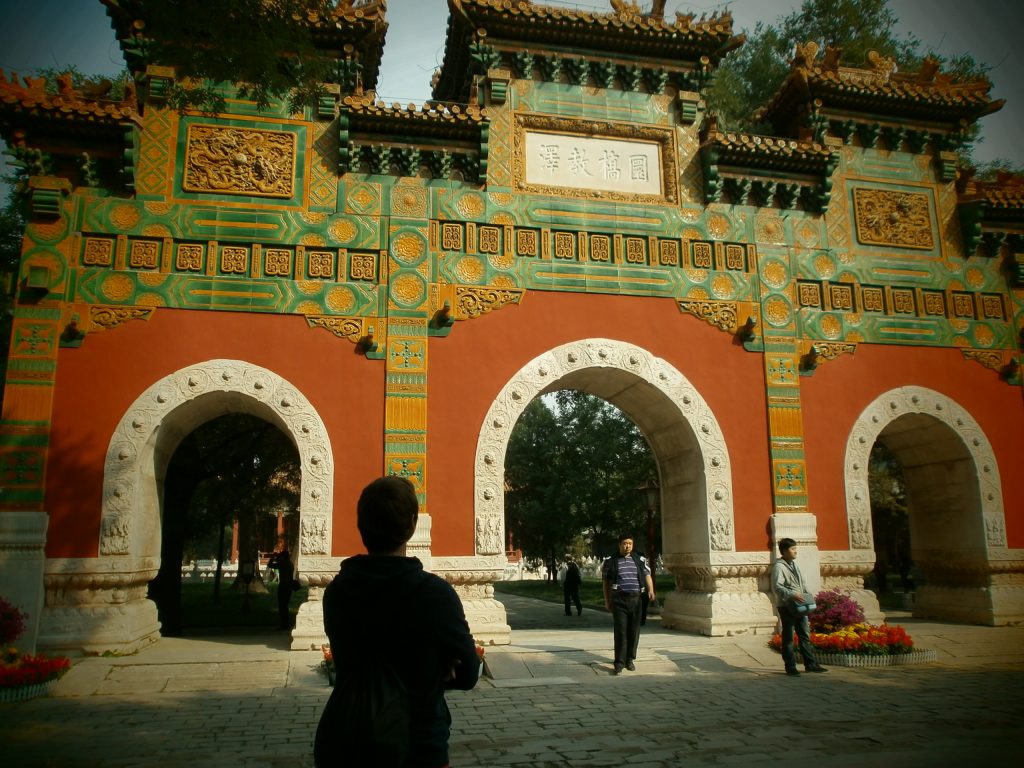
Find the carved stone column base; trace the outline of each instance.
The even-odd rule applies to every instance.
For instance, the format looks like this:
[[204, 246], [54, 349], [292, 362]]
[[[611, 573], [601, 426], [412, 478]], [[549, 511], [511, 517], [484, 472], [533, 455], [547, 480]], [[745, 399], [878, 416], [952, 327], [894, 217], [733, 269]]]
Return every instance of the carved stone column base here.
[[155, 603], [147, 599], [139, 599], [116, 605], [90, 605], [45, 607], [40, 624], [39, 648], [51, 653], [99, 655], [105, 653], [132, 654], [160, 639], [160, 624]]
[[923, 585], [916, 590], [913, 611], [914, 617], [953, 622], [997, 626], [1024, 622], [1024, 586], [992, 587], [964, 587]]
[[661, 613], [662, 625], [668, 628], [710, 636], [731, 636], [743, 634], [770, 634], [775, 630], [776, 619], [771, 602], [765, 593], [754, 590], [741, 593], [731, 592], [718, 592], [680, 591], [676, 590], [668, 594], [663, 600]]
[[712, 636], [728, 636], [747, 633], [770, 633], [777, 623], [767, 591], [768, 553], [754, 552], [716, 552], [707, 554], [665, 555], [663, 561], [676, 579], [676, 589], [664, 596], [662, 603], [662, 625], [670, 628]]
[[45, 562], [45, 604], [40, 621], [39, 648], [71, 654], [133, 653], [159, 639], [160, 624], [155, 603], [147, 598], [147, 585], [158, 573], [158, 561], [154, 558], [103, 557], [99, 558], [50, 559]]
[[925, 577], [925, 583], [916, 589], [913, 613], [915, 617], [994, 626], [1024, 622], [1024, 551], [1018, 549], [992, 548], [983, 559], [975, 553], [939, 553], [931, 552], [915, 554], [915, 561]]
[[40, 616], [43, 603], [43, 570], [45, 559], [44, 549], [49, 516], [42, 512], [1, 512], [0, 517], [0, 595], [27, 615], [26, 627], [16, 646], [24, 652], [32, 653], [36, 650]]
[[432, 559], [433, 571], [452, 585], [462, 602], [471, 633], [479, 645], [503, 645], [511, 643], [511, 631], [504, 606], [494, 598], [493, 583], [502, 577], [507, 562], [504, 555], [479, 555], [467, 557], [436, 557]]
[[511, 629], [507, 622], [507, 614], [504, 606], [491, 596], [490, 598], [474, 599], [463, 598], [462, 600], [470, 630], [477, 644], [482, 645], [507, 645], [511, 643]]
[[297, 613], [295, 626], [291, 634], [290, 650], [305, 650], [318, 649], [328, 642], [324, 626], [323, 601], [323, 587], [311, 586], [309, 590], [308, 599], [300, 605]]

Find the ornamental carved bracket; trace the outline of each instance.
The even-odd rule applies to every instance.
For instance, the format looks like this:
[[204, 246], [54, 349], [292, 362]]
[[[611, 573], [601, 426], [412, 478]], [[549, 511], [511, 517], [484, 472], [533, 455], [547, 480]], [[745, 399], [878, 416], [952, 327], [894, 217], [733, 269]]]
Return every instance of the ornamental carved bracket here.
[[800, 357], [800, 375], [811, 375], [822, 361], [833, 361], [843, 354], [855, 354], [857, 344], [845, 342], [815, 342], [808, 345], [807, 351]]
[[692, 314], [719, 329], [728, 333], [736, 333], [738, 326], [739, 308], [737, 302], [693, 300], [680, 300], [678, 303], [681, 311]]
[[318, 327], [327, 330], [340, 338], [347, 339], [356, 345], [356, 351], [374, 359], [382, 359], [381, 346], [373, 322], [379, 318], [352, 317], [317, 315], [307, 315], [306, 319], [310, 327]]
[[60, 337], [60, 347], [75, 348], [80, 347], [87, 333], [94, 333], [113, 329], [122, 324], [135, 320], [149, 321], [154, 312], [154, 307], [115, 306], [93, 305], [87, 307], [89, 319], [83, 324], [81, 318], [84, 308], [80, 305], [76, 305], [66, 322]]
[[1009, 352], [994, 350], [962, 349], [962, 354], [965, 359], [974, 361], [998, 373], [1001, 379], [1012, 385], [1020, 385], [1022, 380], [1021, 373], [1020, 361]]
[[154, 311], [152, 307], [97, 306], [90, 306], [89, 311], [89, 323], [88, 332], [96, 332], [112, 329], [120, 325], [133, 320], [141, 320], [148, 321], [152, 316]]
[[527, 290], [521, 288], [512, 288], [489, 286], [472, 286], [442, 283], [431, 286], [429, 308], [432, 317], [431, 327], [440, 331], [444, 336], [454, 321], [475, 319], [494, 310], [514, 304], [520, 304]]

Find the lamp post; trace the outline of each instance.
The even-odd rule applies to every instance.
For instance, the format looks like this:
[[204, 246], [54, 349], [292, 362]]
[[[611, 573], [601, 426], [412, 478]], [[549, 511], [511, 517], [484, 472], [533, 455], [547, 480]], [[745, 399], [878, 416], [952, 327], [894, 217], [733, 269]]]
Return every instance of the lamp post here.
[[660, 504], [660, 486], [655, 478], [651, 477], [638, 487], [637, 491], [642, 492], [646, 511], [646, 533], [648, 550], [647, 554], [650, 563], [652, 583], [657, 591], [656, 580], [656, 572], [657, 554], [655, 540], [655, 515]]

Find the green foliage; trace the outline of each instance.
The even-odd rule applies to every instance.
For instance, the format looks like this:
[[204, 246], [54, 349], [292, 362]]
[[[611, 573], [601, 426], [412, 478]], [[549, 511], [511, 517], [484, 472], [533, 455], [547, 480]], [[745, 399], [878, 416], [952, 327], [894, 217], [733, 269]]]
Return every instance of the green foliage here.
[[245, 414], [230, 414], [205, 423], [190, 434], [176, 452], [187, 451], [193, 458], [183, 476], [175, 473], [175, 478], [193, 489], [188, 505], [187, 523], [183, 539], [184, 546], [196, 557], [208, 557], [222, 525], [235, 519], [240, 523], [240, 545], [254, 549], [258, 546], [261, 518], [275, 521], [279, 509], [293, 521], [299, 505], [300, 470], [297, 449], [273, 424]]
[[[810, 41], [816, 41], [822, 48], [837, 47], [841, 49], [843, 65], [863, 66], [871, 50], [895, 60], [900, 70], [916, 71], [927, 56], [937, 59], [943, 71], [962, 79], [974, 79], [985, 75], [989, 67], [976, 61], [969, 53], [947, 58], [939, 55], [911, 33], [899, 38], [894, 29], [898, 19], [886, 0], [804, 0], [800, 9], [778, 19], [775, 24], [757, 24], [744, 45], [724, 60], [706, 94], [709, 111], [717, 117], [723, 130], [766, 132], [766, 126], [754, 120], [754, 112], [768, 102], [788, 74], [795, 46]], [[964, 139], [968, 159], [970, 154], [969, 145], [979, 139], [976, 126]]]
[[901, 465], [896, 455], [889, 450], [882, 440], [878, 440], [873, 447], [869, 460], [869, 490], [871, 506], [871, 514], [876, 560], [874, 577], [876, 590], [884, 593], [888, 587], [887, 572], [891, 569], [898, 570], [904, 580], [908, 577], [911, 561], [911, 548], [906, 486]]
[[[333, 79], [337, 62], [316, 49], [309, 18], [330, 17], [334, 3], [330, 0], [234, 0], [227, 4], [212, 4], [205, 0], [138, 0], [145, 21], [141, 36], [134, 40], [134, 48], [127, 51], [130, 60], [136, 56], [148, 62], [177, 68], [179, 82], [168, 91], [168, 101], [175, 107], [223, 111], [224, 98], [216, 83], [240, 83], [242, 97], [252, 99], [263, 109], [274, 100], [287, 98], [294, 111], [315, 100], [322, 90], [322, 83]], [[129, 6], [128, 0], [117, 0], [120, 5]]]
[[[562, 605], [564, 601], [563, 589], [560, 583], [547, 580], [511, 580], [494, 582], [495, 592], [515, 595], [537, 599]], [[602, 580], [596, 578], [584, 577], [580, 585], [580, 592], [581, 602], [587, 609], [605, 611]]]
[[543, 399], [535, 399], [527, 407], [513, 431], [506, 454], [506, 525], [526, 557], [543, 560], [552, 574], [566, 551], [579, 553], [581, 536], [589, 542], [594, 554], [610, 554], [620, 530], [641, 533], [645, 502], [637, 487], [656, 474], [655, 460], [642, 434], [625, 415], [601, 399], [578, 391], [563, 390], [555, 394], [553, 408]]
[[981, 181], [992, 181], [997, 179], [1000, 174], [1024, 175], [1024, 164], [1010, 160], [1006, 158], [997, 158], [994, 160], [979, 164], [975, 170], [975, 178]]
[[113, 78], [81, 72], [75, 64], [66, 66], [41, 68], [34, 71], [33, 77], [41, 77], [45, 80], [47, 93], [57, 96], [62, 86], [62, 82], [66, 77], [72, 88], [89, 98], [108, 101], [120, 101], [124, 98], [126, 84], [131, 78], [131, 73], [126, 69]]
[[[213, 584], [209, 582], [184, 582], [181, 587], [183, 629], [227, 629], [239, 627], [264, 627], [270, 630], [278, 625], [277, 598], [278, 585], [272, 582], [265, 590], [245, 592], [244, 586], [215, 595]], [[304, 588], [296, 591], [291, 602], [292, 608], [306, 601], [308, 589]]]

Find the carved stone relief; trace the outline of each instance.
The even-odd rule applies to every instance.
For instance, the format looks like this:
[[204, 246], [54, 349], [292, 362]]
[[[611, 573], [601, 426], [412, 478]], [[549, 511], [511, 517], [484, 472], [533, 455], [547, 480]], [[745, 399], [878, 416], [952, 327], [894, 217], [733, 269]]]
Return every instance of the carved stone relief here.
[[858, 188], [853, 190], [855, 221], [858, 240], [864, 244], [931, 250], [934, 246], [931, 221], [931, 209], [928, 196], [923, 194], [871, 189]]
[[294, 197], [294, 187], [297, 135], [289, 131], [274, 131], [193, 124], [188, 126], [182, 187], [187, 192], [226, 194], [286, 198]]
[[[506, 447], [516, 421], [531, 400], [554, 386], [563, 377], [589, 369], [612, 368], [628, 372], [659, 390], [693, 430], [699, 455], [693, 458], [704, 466], [696, 471], [703, 474], [705, 491], [701, 511], [695, 513], [705, 519], [706, 540], [697, 546], [706, 552], [735, 550], [732, 481], [728, 450], [720, 427], [711, 409], [697, 391], [680, 372], [663, 360], [638, 347], [623, 342], [605, 339], [587, 339], [557, 347], [531, 361], [518, 371], [497, 395], [482, 424], [478, 440], [475, 469], [476, 552], [492, 552], [504, 542], [504, 467]], [[492, 519], [500, 524], [493, 536], [488, 526]], [[662, 488], [672, 486], [672, 478], [662, 477]]]
[[154, 465], [170, 457], [154, 455], [157, 434], [186, 433], [197, 424], [196, 411], [207, 408], [212, 399], [204, 397], [202, 405], [191, 403], [202, 396], [219, 395], [220, 403], [228, 403], [234, 410], [254, 413], [275, 423], [291, 437], [298, 449], [302, 473], [300, 512], [300, 552], [297, 563], [301, 571], [312, 574], [323, 569], [332, 575], [337, 563], [329, 561], [333, 483], [333, 455], [325, 425], [311, 404], [293, 386], [273, 372], [240, 360], [211, 360], [181, 370], [154, 384], [131, 405], [111, 438], [105, 461], [100, 556], [130, 555], [135, 556], [159, 556], [159, 514], [156, 478], [162, 476], [163, 469]]

